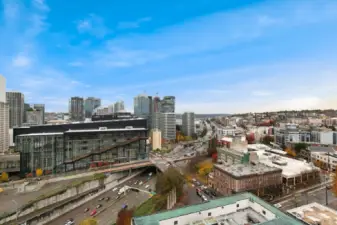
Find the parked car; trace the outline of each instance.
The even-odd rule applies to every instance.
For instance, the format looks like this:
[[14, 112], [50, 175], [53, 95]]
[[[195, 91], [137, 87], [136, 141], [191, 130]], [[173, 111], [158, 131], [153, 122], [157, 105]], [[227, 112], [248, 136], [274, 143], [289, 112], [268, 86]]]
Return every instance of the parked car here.
[[112, 190], [114, 193], [117, 189], [118, 190], [117, 186], [116, 188], [113, 188]]
[[106, 197], [105, 200], [105, 201], [109, 201], [110, 199], [110, 197]]
[[97, 210], [95, 208], [90, 214], [90, 216], [93, 216], [97, 214]]
[[147, 185], [146, 184], [145, 189], [147, 189], [151, 186], [149, 185]]
[[102, 207], [101, 203], [100, 205], [99, 203], [96, 207], [96, 209], [98, 209]]
[[143, 183], [141, 180], [139, 183], [139, 185], [140, 187]]
[[99, 201], [103, 201], [105, 199], [103, 197], [98, 199]]
[[85, 208], [84, 211], [84, 213], [88, 212], [90, 209], [89, 208]]

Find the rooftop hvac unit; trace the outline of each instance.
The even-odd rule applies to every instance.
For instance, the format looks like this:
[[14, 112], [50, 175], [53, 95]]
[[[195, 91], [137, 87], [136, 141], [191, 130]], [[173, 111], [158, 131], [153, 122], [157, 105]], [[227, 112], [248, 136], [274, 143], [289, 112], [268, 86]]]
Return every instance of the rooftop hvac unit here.
[[99, 130], [107, 130], [109, 128], [105, 127], [99, 127]]
[[134, 127], [132, 126], [127, 126], [124, 128], [128, 129], [132, 129]]

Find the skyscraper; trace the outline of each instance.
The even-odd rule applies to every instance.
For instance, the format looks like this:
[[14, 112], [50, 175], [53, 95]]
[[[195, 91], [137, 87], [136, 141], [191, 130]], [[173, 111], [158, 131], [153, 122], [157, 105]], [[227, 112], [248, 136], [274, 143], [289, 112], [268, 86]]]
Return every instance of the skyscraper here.
[[151, 128], [154, 129], [159, 129], [160, 127], [160, 98], [157, 96], [153, 98], [152, 103], [151, 117]]
[[182, 116], [182, 130], [184, 135], [192, 137], [192, 136], [195, 132], [195, 114], [192, 112], [185, 112]]
[[33, 107], [35, 110], [40, 112], [41, 119], [41, 123], [44, 124], [45, 122], [45, 105], [43, 104], [34, 104]]
[[121, 112], [119, 111], [124, 111], [124, 101], [120, 100], [122, 101], [117, 101], [114, 105], [114, 113]]
[[134, 115], [140, 117], [146, 118], [147, 120], [147, 126], [150, 130], [152, 122], [151, 111], [151, 105], [152, 97], [148, 96], [143, 94], [144, 95], [139, 95], [134, 98]]
[[175, 96], [164, 96], [160, 103], [160, 108], [162, 113], [174, 113], [175, 111]]
[[175, 113], [160, 113], [160, 129], [162, 133], [162, 138], [167, 141], [172, 141], [176, 139], [176, 117]]
[[9, 107], [9, 124], [10, 128], [14, 127], [18, 127], [22, 126], [23, 121], [24, 117], [24, 96], [22, 93], [18, 92], [6, 92], [6, 100]]
[[101, 106], [101, 99], [92, 97], [89, 97], [85, 99], [84, 103], [85, 117], [87, 118], [91, 118], [92, 115], [94, 110], [95, 109]]
[[1, 74], [0, 77], [0, 154], [3, 154], [8, 151], [9, 145], [9, 107], [7, 103], [6, 102], [6, 89], [5, 91], [6, 83], [5, 79]]
[[79, 97], [73, 97], [70, 99], [69, 106], [69, 111], [71, 120], [76, 121], [84, 121], [84, 102], [83, 98]]

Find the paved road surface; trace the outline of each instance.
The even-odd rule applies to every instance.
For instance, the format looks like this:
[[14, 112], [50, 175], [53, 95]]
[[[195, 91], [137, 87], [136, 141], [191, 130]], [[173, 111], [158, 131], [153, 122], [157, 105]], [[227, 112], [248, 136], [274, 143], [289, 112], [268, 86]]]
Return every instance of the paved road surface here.
[[[113, 192], [112, 190], [103, 194], [79, 207], [67, 213], [53, 221], [49, 222], [48, 225], [60, 225], [65, 223], [68, 219], [73, 218], [76, 225], [80, 223], [83, 220], [90, 217], [90, 213], [98, 204], [102, 204], [102, 208], [98, 209], [97, 212], [104, 211], [96, 217], [99, 221], [99, 225], [104, 224], [111, 225], [116, 219], [117, 213], [121, 208], [123, 204], [127, 203], [130, 207], [139, 205], [150, 197], [150, 195], [146, 193], [140, 192], [134, 192], [130, 191], [125, 197], [120, 199], [121, 200], [116, 201], [117, 193], [118, 191]], [[118, 186], [119, 189], [124, 185], [133, 186], [137, 187], [141, 189], [145, 189], [145, 185], [140, 186], [138, 185], [134, 185], [135, 181], [140, 181], [138, 180], [147, 181], [147, 174], [143, 174], [132, 179], [123, 184]], [[154, 189], [156, 179], [154, 175], [148, 183], [149, 183], [152, 189]], [[98, 200], [103, 197], [111, 197], [110, 201], [100, 201]], [[84, 208], [90, 208], [89, 212], [84, 213]]]

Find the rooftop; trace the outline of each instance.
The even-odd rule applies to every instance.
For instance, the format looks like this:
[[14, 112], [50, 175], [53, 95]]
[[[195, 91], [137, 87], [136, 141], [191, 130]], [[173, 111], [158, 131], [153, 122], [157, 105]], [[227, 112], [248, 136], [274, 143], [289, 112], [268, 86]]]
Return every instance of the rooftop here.
[[63, 132], [56, 132], [52, 133], [34, 133], [26, 134], [18, 135], [18, 137], [27, 136], [46, 136], [59, 135], [63, 135]]
[[269, 166], [276, 167], [282, 169], [282, 176], [287, 178], [299, 176], [303, 173], [311, 172], [317, 170], [319, 170], [319, 168], [315, 166], [311, 163], [309, 163], [291, 158], [282, 156], [269, 152], [262, 151], [260, 150], [255, 152], [257, 153], [259, 162]]
[[77, 133], [94, 132], [108, 132], [125, 131], [129, 130], [132, 131], [144, 131], [148, 129], [144, 128], [135, 128], [132, 127], [128, 128], [123, 128], [109, 129], [111, 128], [107, 129], [95, 129], [79, 130], [70, 130], [64, 132], [66, 133]]
[[316, 225], [316, 224], [327, 225], [337, 224], [337, 212], [334, 210], [315, 202], [313, 203], [296, 208], [287, 211], [297, 217], [299, 219], [309, 224]]
[[328, 152], [335, 153], [335, 149], [333, 147], [317, 146], [309, 146], [308, 149], [309, 151], [314, 152]]
[[215, 164], [214, 166], [236, 177], [248, 176], [264, 174], [270, 172], [277, 172], [277, 171], [281, 172], [281, 169], [275, 167], [271, 167], [264, 164], [259, 163], [255, 165], [251, 164], [235, 164], [227, 166], [228, 165], [220, 164]]
[[292, 217], [287, 215], [278, 209], [270, 205], [254, 195], [250, 193], [243, 193], [235, 195], [227, 197], [215, 199], [203, 203], [180, 208], [159, 213], [147, 216], [133, 218], [133, 224], [138, 225], [154, 225], [175, 224], [176, 220], [178, 224], [187, 225], [201, 225], [222, 224], [226, 225], [237, 224], [243, 225], [244, 224], [256, 224], [265, 225], [269, 224], [288, 225], [302, 225], [303, 223]]

